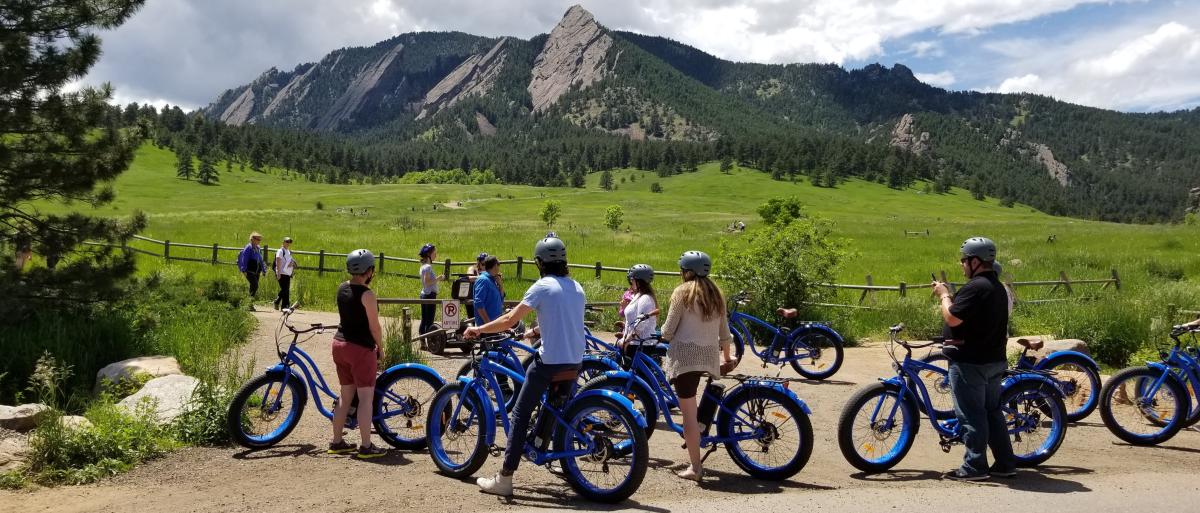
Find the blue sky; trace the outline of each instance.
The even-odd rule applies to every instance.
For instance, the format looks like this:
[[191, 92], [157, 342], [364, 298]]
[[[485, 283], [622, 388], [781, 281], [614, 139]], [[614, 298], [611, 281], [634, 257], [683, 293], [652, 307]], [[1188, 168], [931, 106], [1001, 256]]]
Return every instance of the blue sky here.
[[948, 89], [1041, 93], [1074, 103], [1125, 111], [1175, 110], [1200, 106], [1200, 0], [338, 0], [153, 0], [127, 24], [102, 34], [105, 54], [83, 83], [112, 82], [118, 100], [202, 107], [226, 89], [250, 82], [268, 68], [290, 69], [299, 63], [315, 61], [336, 48], [371, 44], [400, 33], [424, 30], [456, 30], [480, 35], [529, 37], [550, 31], [571, 4], [580, 3], [610, 28], [670, 37], [730, 60], [761, 62], [832, 62], [856, 69], [870, 63], [905, 64], [927, 82]]

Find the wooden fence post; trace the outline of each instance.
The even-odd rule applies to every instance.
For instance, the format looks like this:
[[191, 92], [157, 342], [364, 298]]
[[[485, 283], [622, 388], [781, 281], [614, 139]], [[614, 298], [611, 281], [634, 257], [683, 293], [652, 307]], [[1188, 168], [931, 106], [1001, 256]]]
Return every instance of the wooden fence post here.
[[1074, 294], [1069, 279], [1065, 273], [1065, 271], [1060, 271], [1060, 279], [1062, 283], [1063, 287], [1064, 287], [1068, 294]]
[[377, 267], [380, 274], [384, 274], [384, 266], [386, 259], [385, 254], [381, 252], [378, 258], [378, 262]]
[[940, 273], [941, 282], [946, 283], [950, 293], [955, 295], [956, 289], [955, 285], [948, 280], [946, 272], [947, 271], [941, 270]]
[[323, 275], [325, 268], [325, 250], [321, 249], [318, 256], [318, 274], [319, 276]]
[[[859, 304], [861, 305], [868, 296], [871, 291], [870, 289], [864, 289], [860, 297]], [[866, 286], [873, 286], [873, 278], [869, 273], [866, 277]]]
[[412, 340], [412, 332], [410, 311], [410, 307], [402, 307], [402, 317], [401, 321], [402, 325], [402, 339], [406, 346], [411, 348]]
[[600, 280], [602, 275], [602, 266], [601, 262], [597, 261], [595, 265], [595, 278], [596, 280]]
[[164, 240], [164, 252], [163, 254], [164, 260], [170, 260], [170, 254], [169, 256], [170, 248], [170, 241], [168, 240]]
[[448, 281], [450, 276], [451, 264], [451, 259], [447, 258], [445, 261], [444, 278]]
[[1120, 290], [1121, 285], [1119, 276], [1117, 271], [1114, 267], [1111, 271], [1112, 280], [1114, 285], [1117, 290]]
[[516, 258], [516, 278], [518, 282], [522, 279], [522, 275], [523, 257], [518, 255]]
[[899, 284], [899, 296], [902, 297], [906, 297], [907, 291], [907, 286], [906, 282], [901, 281]]
[[214, 243], [212, 248], [212, 252], [211, 263], [214, 265], [218, 263], [218, 255], [219, 247], [218, 243]]
[[262, 253], [262, 260], [264, 268], [268, 267], [267, 263], [269, 251], [268, 246], [264, 244], [261, 249]]

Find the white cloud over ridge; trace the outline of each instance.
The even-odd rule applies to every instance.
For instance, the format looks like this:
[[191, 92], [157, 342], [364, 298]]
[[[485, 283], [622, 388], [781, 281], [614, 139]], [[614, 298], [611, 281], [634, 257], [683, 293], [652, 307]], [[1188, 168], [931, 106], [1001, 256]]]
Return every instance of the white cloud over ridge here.
[[1200, 33], [1194, 28], [1172, 20], [1142, 33], [1113, 38], [1110, 34], [1096, 35], [1077, 42], [1056, 52], [1061, 61], [1039, 58], [1016, 64], [1011, 68], [1025, 72], [1005, 78], [994, 90], [1003, 93], [1029, 92], [1049, 95], [1059, 99], [1085, 105], [1124, 110], [1164, 110], [1195, 107], [1200, 96]]
[[949, 71], [943, 71], [935, 73], [914, 73], [914, 76], [919, 80], [927, 84], [942, 88], [948, 88], [957, 82], [955, 75]]

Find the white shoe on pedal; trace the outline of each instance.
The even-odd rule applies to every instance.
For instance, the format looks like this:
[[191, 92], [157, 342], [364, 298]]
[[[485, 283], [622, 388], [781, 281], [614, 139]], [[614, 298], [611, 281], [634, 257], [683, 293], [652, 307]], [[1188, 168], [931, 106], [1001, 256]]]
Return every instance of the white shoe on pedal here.
[[497, 473], [494, 477], [488, 478], [477, 478], [477, 484], [482, 492], [490, 494], [511, 497], [513, 488], [512, 485], [512, 476], [507, 476]]

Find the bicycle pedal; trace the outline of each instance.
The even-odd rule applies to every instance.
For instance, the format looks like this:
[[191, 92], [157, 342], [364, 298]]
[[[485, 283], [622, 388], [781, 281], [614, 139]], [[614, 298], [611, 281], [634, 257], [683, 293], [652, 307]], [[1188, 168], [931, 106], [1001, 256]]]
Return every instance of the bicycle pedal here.
[[489, 453], [491, 457], [497, 457], [503, 454], [504, 449], [496, 445], [492, 445], [489, 449]]

